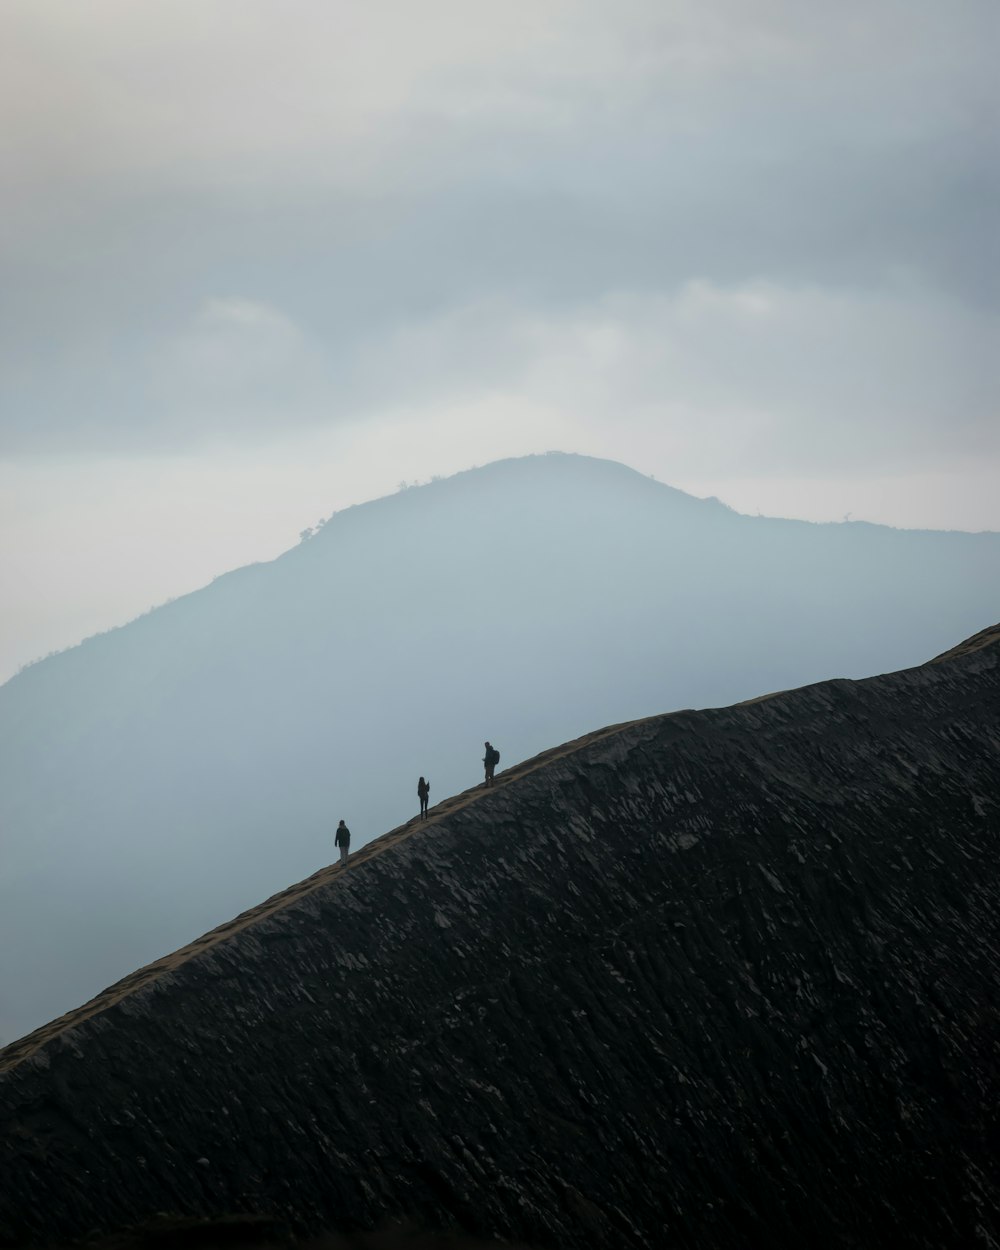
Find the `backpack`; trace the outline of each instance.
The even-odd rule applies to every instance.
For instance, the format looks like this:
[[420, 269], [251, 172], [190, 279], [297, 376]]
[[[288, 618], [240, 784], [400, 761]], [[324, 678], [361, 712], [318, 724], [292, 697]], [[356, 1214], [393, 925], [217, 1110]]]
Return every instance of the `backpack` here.
[[494, 747], [492, 750], [491, 759], [491, 764], [495, 767], [499, 763], [500, 759], [500, 754], [498, 750]]

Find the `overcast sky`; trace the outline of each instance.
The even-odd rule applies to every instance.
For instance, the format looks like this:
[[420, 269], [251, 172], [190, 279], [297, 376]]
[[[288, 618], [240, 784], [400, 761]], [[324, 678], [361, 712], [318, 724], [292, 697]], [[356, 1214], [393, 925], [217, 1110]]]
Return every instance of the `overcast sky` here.
[[697, 494], [716, 494], [742, 511], [838, 520], [847, 515], [904, 526], [1000, 530], [998, 270], [1000, 6], [988, 0], [386, 0], [170, 0], [3, 0], [0, 4], [0, 589], [0, 681], [24, 662], [130, 617], [235, 565], [276, 555], [321, 516], [409, 481], [548, 447], [608, 456]]

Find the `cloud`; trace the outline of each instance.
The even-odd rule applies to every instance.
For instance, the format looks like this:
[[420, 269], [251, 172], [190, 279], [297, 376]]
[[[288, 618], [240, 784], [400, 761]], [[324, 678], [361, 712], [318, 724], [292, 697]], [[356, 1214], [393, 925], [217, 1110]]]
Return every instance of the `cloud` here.
[[473, 409], [501, 397], [513, 411], [543, 409], [561, 423], [576, 423], [580, 438], [604, 425], [621, 431], [655, 431], [677, 453], [679, 470], [693, 477], [732, 472], [794, 473], [923, 466], [977, 456], [1000, 458], [1000, 424], [996, 419], [1000, 317], [929, 291], [865, 292], [759, 281], [726, 285], [700, 277], [666, 291], [624, 290], [553, 306], [509, 295], [471, 301], [432, 315], [336, 336], [302, 328], [288, 313], [259, 299], [211, 297], [140, 357], [138, 407], [120, 406], [122, 429], [106, 417], [102, 429], [81, 421], [77, 431], [91, 450], [102, 444], [179, 450], [220, 440], [266, 441], [298, 429], [371, 419], [404, 409], [425, 415], [436, 407]]
[[261, 302], [240, 298], [208, 298], [182, 331], [166, 342], [149, 363], [148, 401], [180, 440], [202, 431], [214, 437], [224, 433], [246, 435], [259, 423], [270, 424], [279, 413], [302, 421], [317, 390], [322, 390], [322, 363], [317, 346], [280, 310]]
[[610, 296], [577, 317], [538, 326], [539, 349], [529, 385], [539, 395], [561, 394], [562, 405], [593, 414], [633, 414], [639, 424], [655, 424], [682, 449], [686, 472], [752, 471], [806, 473], [851, 467], [925, 465], [965, 454], [973, 444], [985, 454], [1000, 456], [1000, 428], [995, 418], [1000, 323], [946, 300], [919, 300], [910, 295], [856, 293], [758, 283], [728, 288], [696, 279], [671, 295]]
[[[47, 0], [9, 0], [0, 16], [0, 173], [6, 205], [0, 235], [0, 436], [11, 455], [195, 447], [203, 440], [353, 418], [412, 399], [441, 402], [499, 391], [545, 395], [567, 412], [577, 376], [581, 413], [622, 412], [629, 403], [701, 422], [725, 409], [784, 430], [783, 455], [854, 412], [897, 438], [909, 405], [914, 432], [952, 412], [973, 439], [992, 383], [980, 354], [995, 334], [996, 286], [989, 204], [998, 191], [989, 3], [973, 0], [946, 11], [927, 0], [821, 5], [779, 0], [486, 3], [471, 11], [457, 0], [354, 6], [294, 0], [279, 11], [266, 0], [181, 1], [149, 11], [119, 0], [70, 6]], [[777, 301], [756, 331], [742, 323], [738, 300]], [[217, 293], [234, 292], [258, 317], [243, 320]], [[793, 403], [800, 404], [801, 433], [786, 430]]]
[[764, 282], [726, 287], [698, 278], [669, 293], [620, 292], [552, 314], [498, 302], [454, 310], [439, 319], [405, 329], [374, 347], [363, 376], [368, 387], [376, 376], [391, 380], [381, 404], [406, 396], [423, 403], [447, 393], [440, 380], [447, 375], [451, 401], [477, 402], [483, 395], [501, 395], [512, 408], [539, 408], [592, 433], [602, 427], [658, 436], [671, 450], [675, 472], [698, 477], [713, 473], [817, 473], [926, 467], [965, 459], [971, 451], [1000, 460], [1000, 423], [996, 422], [1000, 321], [946, 300], [786, 287]]

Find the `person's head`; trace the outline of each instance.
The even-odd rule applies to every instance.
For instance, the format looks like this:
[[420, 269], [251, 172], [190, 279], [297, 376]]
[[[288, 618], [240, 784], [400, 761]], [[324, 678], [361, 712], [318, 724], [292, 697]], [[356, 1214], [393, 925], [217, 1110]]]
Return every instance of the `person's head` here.
[[345, 822], [344, 819], [340, 819], [339, 824], [340, 826], [344, 826]]
[[419, 784], [424, 784], [425, 778], [421, 775], [419, 779]]

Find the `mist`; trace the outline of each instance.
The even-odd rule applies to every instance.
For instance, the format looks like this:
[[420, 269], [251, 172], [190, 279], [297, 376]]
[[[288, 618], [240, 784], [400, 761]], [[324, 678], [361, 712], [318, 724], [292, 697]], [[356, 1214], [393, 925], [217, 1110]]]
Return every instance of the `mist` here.
[[484, 740], [501, 749], [500, 768], [607, 724], [685, 707], [716, 706], [831, 677], [860, 677], [919, 663], [1000, 618], [1000, 536], [896, 530], [862, 523], [818, 524], [741, 516], [716, 500], [699, 500], [612, 462], [550, 454], [498, 463], [336, 513], [280, 558], [227, 573], [207, 587], [25, 670], [0, 688], [0, 825], [4, 830], [5, 870], [0, 902], [0, 1036], [7, 1040], [89, 997], [110, 982], [334, 859], [333, 828], [344, 817], [357, 847], [417, 813], [417, 776], [429, 778], [433, 803], [481, 781]]

